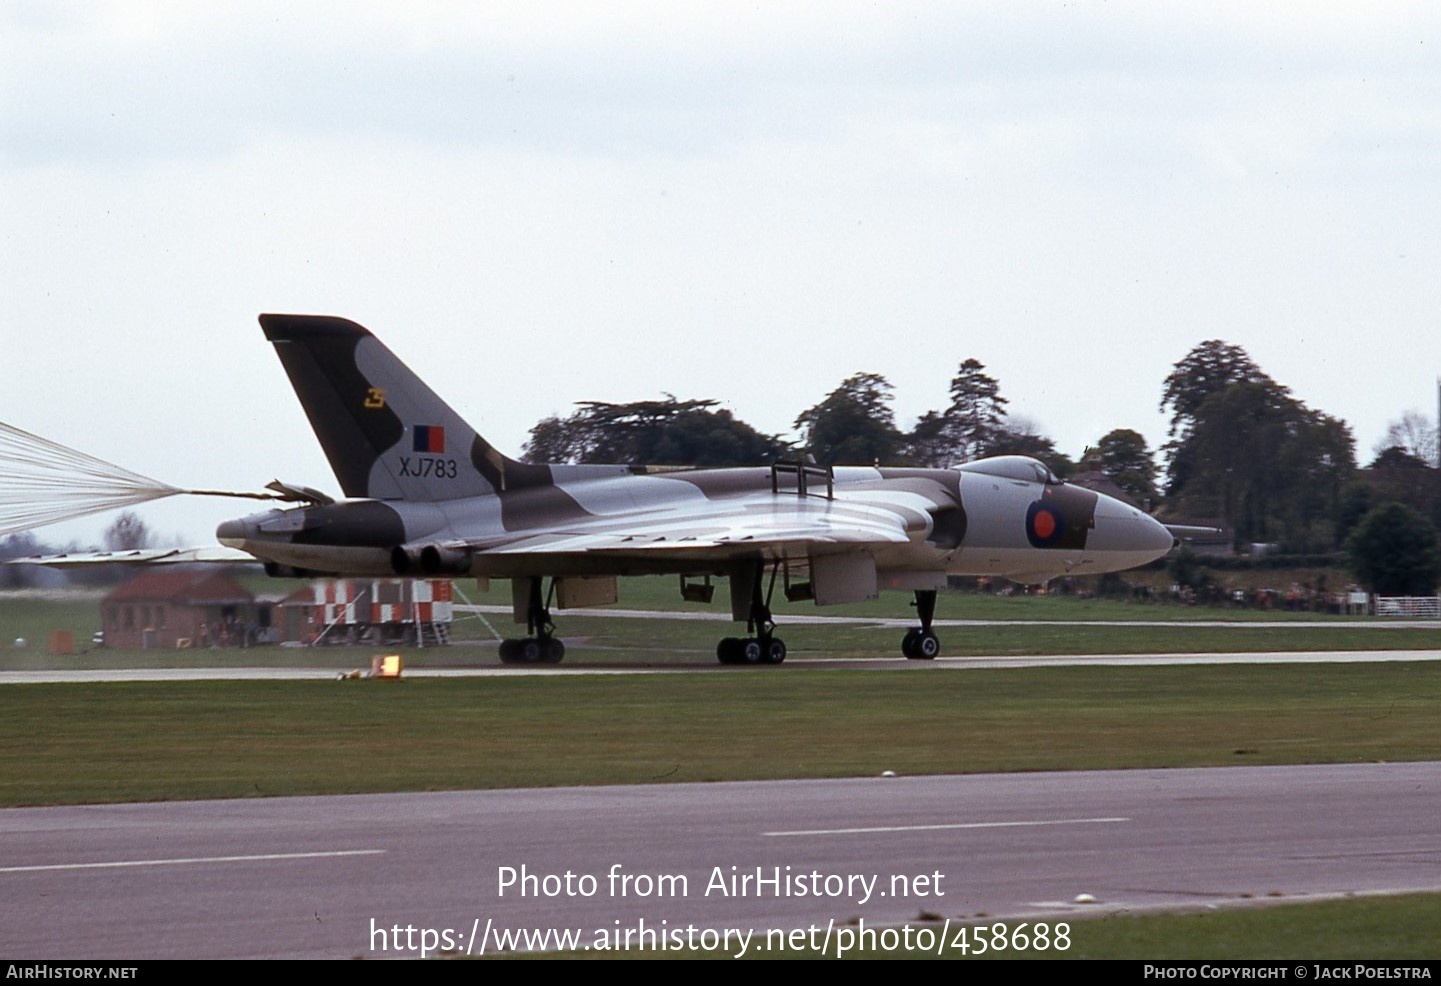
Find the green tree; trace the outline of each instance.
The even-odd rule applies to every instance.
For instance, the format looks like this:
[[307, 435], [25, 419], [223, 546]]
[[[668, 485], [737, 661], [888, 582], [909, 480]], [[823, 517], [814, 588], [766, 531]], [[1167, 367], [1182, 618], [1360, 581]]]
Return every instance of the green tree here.
[[917, 422], [912, 431], [903, 438], [903, 456], [910, 465], [937, 468], [945, 468], [952, 462], [952, 442], [947, 422], [944, 416], [934, 411], [928, 411]]
[[1351, 569], [1366, 588], [1380, 595], [1434, 595], [1441, 574], [1441, 550], [1438, 546], [1436, 528], [1428, 519], [1403, 504], [1389, 503], [1375, 508], [1366, 515], [1346, 543]]
[[1241, 542], [1281, 541], [1295, 551], [1325, 550], [1337, 545], [1343, 489], [1355, 470], [1354, 441], [1348, 426], [1342, 421], [1306, 407], [1283, 386], [1261, 371], [1240, 348], [1214, 340], [1203, 343], [1176, 365], [1166, 381], [1161, 407], [1172, 409], [1172, 442], [1168, 444], [1168, 493], [1185, 510], [1225, 519]]
[[1155, 493], [1156, 464], [1145, 439], [1140, 433], [1129, 429], [1114, 429], [1101, 438], [1096, 449], [1103, 472], [1124, 491], [1136, 498], [1151, 496]]
[[1184, 492], [1192, 502], [1204, 503], [1203, 513], [1218, 514], [1232, 525], [1241, 541], [1268, 541], [1269, 496], [1273, 488], [1268, 470], [1285, 435], [1284, 420], [1286, 395], [1258, 382], [1237, 382], [1213, 393], [1202, 402], [1181, 444], [1187, 462], [1199, 465], [1181, 490], [1172, 488], [1172, 495]]
[[1164, 382], [1160, 409], [1172, 411], [1169, 432], [1172, 439], [1165, 448], [1167, 455], [1167, 493], [1173, 496], [1183, 493], [1197, 472], [1213, 464], [1196, 462], [1198, 451], [1193, 434], [1207, 400], [1213, 400], [1236, 384], [1254, 384], [1275, 403], [1288, 397], [1290, 392], [1262, 372], [1241, 347], [1218, 340], [1208, 340], [1199, 344], [1175, 364]]
[[1338, 514], [1336, 536], [1343, 545], [1350, 535], [1376, 502], [1371, 486], [1361, 481], [1353, 479], [1342, 490]]
[[586, 402], [567, 418], [549, 417], [535, 424], [522, 456], [528, 462], [637, 463], [707, 467], [757, 464], [773, 460], [785, 451], [783, 443], [771, 436], [765, 436], [724, 409], [715, 410], [715, 400], [678, 400], [668, 394], [666, 400], [625, 403]]
[[945, 414], [952, 443], [952, 453], [955, 461], [966, 461], [996, 453], [994, 447], [1005, 417], [1007, 400], [1000, 396], [998, 382], [984, 372], [984, 364], [973, 358], [968, 358], [961, 363], [950, 385], [951, 402]]
[[522, 461], [534, 463], [574, 463], [584, 461], [587, 451], [583, 437], [585, 430], [577, 412], [566, 418], [553, 415], [543, 419], [531, 428], [529, 439], [522, 451]]
[[1174, 583], [1199, 593], [1209, 586], [1212, 579], [1202, 568], [1199, 557], [1188, 545], [1171, 554], [1166, 564], [1167, 572]]
[[722, 408], [714, 411], [696, 410], [678, 415], [663, 428], [648, 435], [649, 441], [641, 447], [642, 461], [659, 464], [681, 464], [702, 467], [715, 467], [760, 464], [770, 462], [786, 453], [787, 447], [776, 437], [761, 434], [748, 424], [736, 419], [728, 409]]
[[890, 406], [893, 387], [883, 376], [872, 373], [858, 373], [847, 379], [820, 403], [801, 413], [796, 420], [796, 427], [804, 432], [804, 448], [822, 465], [845, 464], [868, 465], [895, 460], [902, 444], [902, 437], [895, 425], [893, 411]]
[[1075, 472], [1076, 464], [1072, 459], [1056, 450], [1053, 440], [1041, 434], [1033, 420], [1026, 416], [1012, 415], [1005, 417], [1001, 426], [992, 433], [985, 455], [1026, 455], [1043, 461], [1058, 477], [1065, 478]]
[[984, 365], [973, 357], [961, 362], [950, 384], [951, 401], [944, 412], [927, 412], [903, 441], [907, 461], [914, 465], [946, 469], [958, 463], [990, 455], [1009, 454], [1034, 454], [1037, 447], [1054, 454], [1054, 444], [1035, 433], [1034, 426], [1027, 420], [1020, 421], [1008, 429], [1005, 409], [1006, 399], [1000, 396], [998, 382], [986, 373]]
[[1408, 506], [1431, 519], [1433, 523], [1441, 523], [1441, 472], [1409, 448], [1393, 445], [1380, 450], [1368, 467], [1366, 477], [1375, 494], [1376, 502], [1397, 502]]
[[1272, 497], [1280, 527], [1280, 538], [1291, 551], [1303, 552], [1328, 551], [1343, 544], [1342, 527], [1343, 492], [1356, 471], [1354, 439], [1348, 425], [1343, 421], [1295, 402], [1287, 410], [1283, 426], [1285, 434], [1270, 472], [1273, 485]]
[[1269, 384], [1278, 387], [1251, 359], [1241, 347], [1218, 340], [1209, 340], [1199, 344], [1177, 363], [1165, 380], [1160, 410], [1172, 409], [1170, 433], [1173, 437], [1185, 431], [1196, 419], [1203, 402], [1232, 384], [1244, 382]]

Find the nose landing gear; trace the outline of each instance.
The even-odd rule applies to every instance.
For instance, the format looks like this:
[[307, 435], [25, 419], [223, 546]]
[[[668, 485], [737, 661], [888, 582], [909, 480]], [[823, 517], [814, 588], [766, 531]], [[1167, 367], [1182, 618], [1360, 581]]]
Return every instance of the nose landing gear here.
[[918, 590], [914, 592], [915, 598], [914, 603], [921, 625], [908, 631], [902, 642], [901, 649], [904, 656], [909, 659], [931, 660], [938, 656], [940, 649], [940, 641], [931, 628], [934, 615], [937, 594], [936, 590]]

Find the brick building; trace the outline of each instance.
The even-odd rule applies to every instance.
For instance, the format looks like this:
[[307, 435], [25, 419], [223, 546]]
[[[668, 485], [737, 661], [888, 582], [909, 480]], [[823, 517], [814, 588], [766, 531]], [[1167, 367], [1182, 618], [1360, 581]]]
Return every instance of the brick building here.
[[102, 608], [104, 646], [125, 649], [219, 646], [241, 646], [253, 641], [258, 631], [269, 626], [270, 609], [257, 606], [254, 595], [223, 572], [175, 567], [147, 569], [103, 597]]

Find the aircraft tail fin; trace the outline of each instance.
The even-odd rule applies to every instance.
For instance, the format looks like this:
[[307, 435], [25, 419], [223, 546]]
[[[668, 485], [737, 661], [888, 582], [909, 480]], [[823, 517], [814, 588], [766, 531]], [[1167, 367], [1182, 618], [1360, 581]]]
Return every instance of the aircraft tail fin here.
[[262, 314], [259, 320], [267, 338], [272, 342], [346, 497], [438, 501], [496, 493], [509, 488], [551, 484], [550, 469], [509, 460], [488, 443], [368, 330], [351, 321], [333, 316]]

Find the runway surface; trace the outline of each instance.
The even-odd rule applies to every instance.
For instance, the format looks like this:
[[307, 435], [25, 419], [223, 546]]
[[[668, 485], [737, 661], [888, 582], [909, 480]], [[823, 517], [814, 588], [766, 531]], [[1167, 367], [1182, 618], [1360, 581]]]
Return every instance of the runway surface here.
[[[798, 670], [889, 670], [914, 673], [991, 668], [1016, 668], [1066, 666], [1147, 666], [1201, 664], [1257, 664], [1362, 663], [1441, 660], [1441, 650], [1358, 650], [1286, 652], [957, 657], [923, 661], [898, 658], [850, 659], [790, 658], [781, 666], [726, 667], [704, 657], [688, 663], [650, 664], [639, 662], [526, 666], [491, 664], [454, 668], [406, 668], [405, 677], [494, 677], [524, 675], [572, 676], [577, 675], [641, 675], [686, 673], [775, 674]], [[337, 678], [337, 669], [305, 667], [232, 667], [224, 668], [134, 668], [62, 670], [0, 671], [0, 684], [142, 681], [254, 680], [321, 680]]]
[[[937, 618], [932, 625], [939, 627], [1063, 626], [1243, 628], [1251, 627], [1286, 628], [1304, 627], [1336, 629], [1359, 628], [1403, 629], [1408, 628], [1441, 629], [1441, 622], [1435, 619], [1393, 618], [1367, 618], [1291, 620], [1243, 619], [1183, 620], [1066, 620]], [[586, 609], [582, 615], [595, 618], [729, 622], [733, 618], [727, 613], [710, 610], [644, 610], [609, 607]], [[896, 617], [786, 613], [782, 618], [784, 625], [861, 625], [881, 627], [908, 628], [916, 623], [913, 616]], [[454, 605], [455, 612], [508, 618], [513, 612], [510, 606], [459, 603]]]
[[638, 929], [720, 934], [726, 929], [832, 929], [913, 921], [918, 918], [1069, 922], [1071, 936], [1084, 937], [1083, 914], [1441, 888], [1441, 763], [992, 775], [491, 791], [0, 810], [0, 883], [6, 903], [5, 943], [10, 956], [30, 958], [414, 957], [425, 943], [494, 948], [498, 932], [573, 930], [585, 945]]

